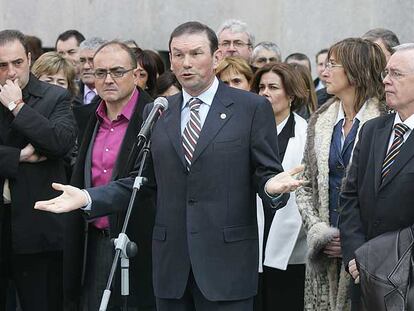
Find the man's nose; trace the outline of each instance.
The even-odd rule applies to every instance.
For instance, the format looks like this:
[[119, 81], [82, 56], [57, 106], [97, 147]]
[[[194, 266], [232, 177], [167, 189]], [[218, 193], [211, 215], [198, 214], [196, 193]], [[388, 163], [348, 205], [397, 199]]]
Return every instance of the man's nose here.
[[14, 65], [10, 63], [8, 66], [7, 71], [7, 75], [9, 79], [11, 79], [15, 77], [17, 73], [16, 70], [15, 66]]
[[184, 56], [183, 65], [186, 69], [187, 68], [191, 67], [191, 63], [190, 54], [189, 56], [188, 54]]

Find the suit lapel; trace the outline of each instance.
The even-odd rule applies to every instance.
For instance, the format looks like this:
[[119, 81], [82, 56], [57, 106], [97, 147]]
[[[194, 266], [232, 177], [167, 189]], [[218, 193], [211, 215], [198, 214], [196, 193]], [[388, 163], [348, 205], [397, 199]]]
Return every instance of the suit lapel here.
[[376, 131], [374, 135], [374, 165], [375, 171], [374, 173], [376, 194], [379, 190], [381, 186], [382, 188], [381, 181], [381, 174], [383, 162], [387, 151], [389, 138], [393, 124], [394, 114], [392, 114], [385, 120], [383, 126]]
[[179, 96], [174, 96], [169, 99], [170, 103], [169, 107], [163, 114], [163, 124], [166, 128], [167, 134], [179, 158], [182, 163], [183, 167], [186, 167], [183, 150], [182, 151], [181, 134], [181, 108], [183, 99], [182, 94]]
[[193, 155], [192, 164], [196, 162], [199, 157], [202, 153], [219, 131], [222, 127], [232, 116], [232, 110], [228, 107], [233, 104], [232, 100], [225, 97], [222, 93], [223, 87], [220, 85], [214, 98], [211, 106], [205, 121]]

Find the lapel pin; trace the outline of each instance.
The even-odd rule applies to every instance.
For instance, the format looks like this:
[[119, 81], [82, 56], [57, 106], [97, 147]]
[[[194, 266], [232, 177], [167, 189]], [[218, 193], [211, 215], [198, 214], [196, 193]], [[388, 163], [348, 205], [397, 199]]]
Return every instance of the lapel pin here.
[[221, 113], [220, 116], [220, 117], [222, 120], [226, 119], [227, 115], [225, 113]]

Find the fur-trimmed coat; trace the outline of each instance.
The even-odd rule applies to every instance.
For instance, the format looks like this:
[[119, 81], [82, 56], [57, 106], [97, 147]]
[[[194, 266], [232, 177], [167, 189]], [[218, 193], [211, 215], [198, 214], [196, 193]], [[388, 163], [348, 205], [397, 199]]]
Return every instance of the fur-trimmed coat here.
[[[305, 151], [303, 160], [305, 167], [303, 178], [310, 183], [296, 191], [297, 204], [303, 219], [304, 227], [307, 233], [308, 250], [306, 279], [305, 284], [305, 310], [332, 311], [350, 310], [350, 297], [349, 293], [350, 277], [341, 264], [341, 271], [338, 271], [339, 265], [338, 260], [329, 258], [323, 254], [323, 249], [338, 231], [338, 229], [330, 226], [329, 221], [329, 168], [328, 163], [332, 136], [340, 105], [339, 100], [333, 97], [313, 115], [309, 121]], [[366, 121], [380, 115], [381, 110], [377, 100], [371, 99], [365, 103], [366, 107], [362, 113], [358, 131]]]

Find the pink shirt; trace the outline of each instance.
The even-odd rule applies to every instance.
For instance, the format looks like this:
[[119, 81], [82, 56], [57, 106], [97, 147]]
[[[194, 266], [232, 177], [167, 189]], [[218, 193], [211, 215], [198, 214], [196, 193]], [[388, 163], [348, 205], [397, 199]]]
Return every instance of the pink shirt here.
[[[105, 101], [101, 101], [96, 111], [97, 119], [98, 117], [99, 127], [94, 142], [92, 152], [92, 187], [94, 187], [108, 184], [111, 181], [113, 168], [115, 166], [118, 154], [130, 120], [132, 116], [139, 95], [138, 90], [135, 89], [130, 99], [116, 119], [112, 121], [108, 118]], [[102, 217], [97, 219], [93, 222], [94, 226], [100, 229], [108, 228], [109, 224], [108, 217]]]

